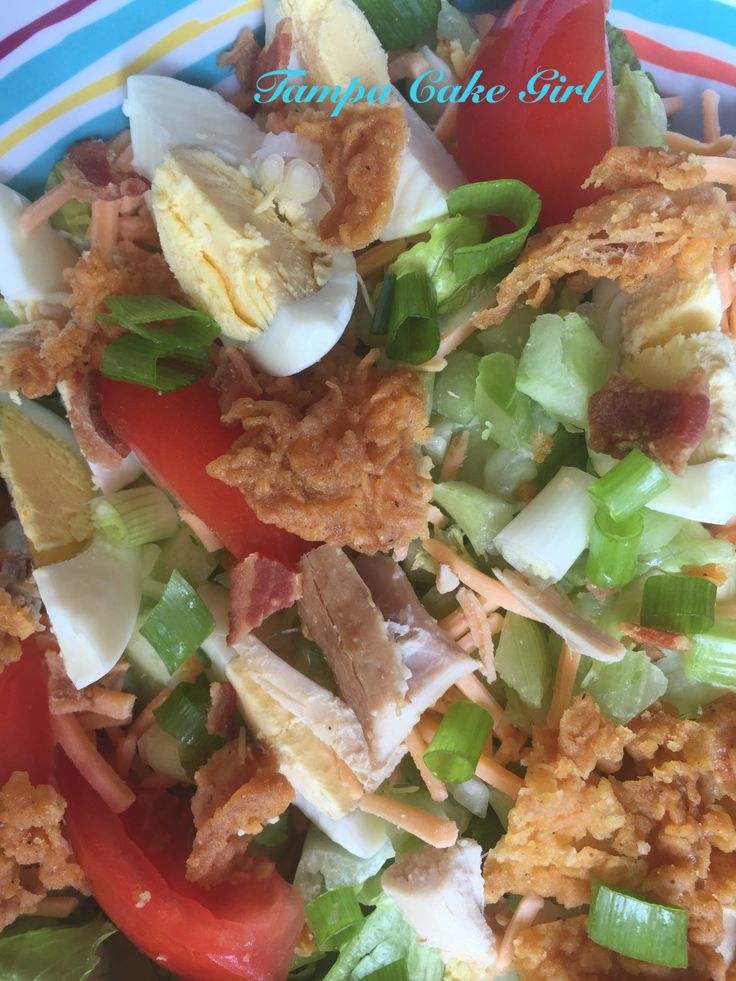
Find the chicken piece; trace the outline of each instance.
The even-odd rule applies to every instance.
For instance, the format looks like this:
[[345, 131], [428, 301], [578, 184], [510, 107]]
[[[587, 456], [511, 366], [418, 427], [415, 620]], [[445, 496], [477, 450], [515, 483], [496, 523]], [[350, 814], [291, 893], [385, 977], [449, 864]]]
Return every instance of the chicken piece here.
[[322, 541], [337, 547], [348, 546], [367, 554], [402, 547], [426, 533], [431, 484], [417, 446], [427, 440], [426, 395], [419, 374], [405, 369], [379, 371], [370, 356], [362, 360], [337, 349], [313, 367], [293, 377], [276, 378], [253, 372], [261, 396], [240, 398], [223, 418], [227, 424], [240, 424], [244, 432], [231, 451], [208, 466], [209, 474], [241, 490], [246, 500], [261, 520], [289, 530], [307, 541]]
[[467, 966], [478, 981], [491, 977], [496, 958], [496, 943], [494, 935], [484, 916], [481, 846], [470, 839], [462, 839], [455, 845], [446, 849], [425, 848], [399, 857], [382, 876], [382, 885], [417, 934], [419, 943], [437, 949], [448, 967], [458, 964]]
[[291, 667], [252, 635], [248, 635], [238, 647], [239, 656], [227, 665], [227, 676], [237, 693], [241, 712], [256, 738], [273, 752], [279, 769], [298, 793], [329, 817], [339, 818], [352, 811], [367, 788], [375, 789], [384, 777], [383, 773], [374, 773], [364, 735], [356, 716], [340, 699]]

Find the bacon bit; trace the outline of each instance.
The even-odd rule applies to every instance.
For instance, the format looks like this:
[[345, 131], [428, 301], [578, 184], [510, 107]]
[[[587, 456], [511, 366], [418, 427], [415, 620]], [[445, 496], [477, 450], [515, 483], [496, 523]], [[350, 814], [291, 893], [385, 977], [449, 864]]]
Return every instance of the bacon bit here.
[[362, 812], [382, 818], [395, 826], [412, 834], [419, 839], [436, 848], [446, 848], [454, 845], [458, 837], [458, 828], [454, 822], [437, 818], [418, 808], [391, 798], [374, 794], [366, 794], [357, 805]]
[[623, 622], [618, 625], [619, 632], [640, 644], [649, 644], [661, 649], [683, 652], [689, 651], [692, 641], [687, 636], [653, 628], [645, 627], [638, 624], [627, 622]]
[[399, 255], [407, 249], [409, 243], [403, 238], [385, 242], [380, 242], [366, 249], [357, 256], [356, 263], [358, 274], [364, 278], [393, 262]]
[[448, 447], [443, 460], [440, 473], [440, 482], [453, 481], [467, 457], [470, 435], [468, 430], [464, 430], [454, 434], [449, 442]]
[[476, 594], [466, 588], [461, 588], [458, 592], [457, 597], [459, 604], [465, 615], [470, 628], [470, 634], [483, 666], [485, 675], [489, 681], [493, 681], [497, 678], [493, 659], [494, 655], [494, 646], [493, 639], [489, 625], [480, 602]]
[[581, 658], [580, 653], [571, 649], [567, 643], [563, 643], [556, 674], [553, 694], [547, 718], [547, 728], [558, 729], [563, 714], [571, 704], [574, 690], [575, 681]]
[[712, 582], [718, 587], [724, 586], [728, 578], [728, 569], [726, 565], [710, 563], [702, 566], [695, 566], [687, 567], [682, 569], [682, 574], [695, 577], [707, 579]]
[[424, 761], [424, 754], [428, 746], [417, 731], [413, 730], [407, 737], [405, 741], [412, 759], [432, 799], [437, 802], [441, 802], [447, 799], [448, 794], [445, 784], [436, 777], [427, 767]]
[[730, 136], [722, 136], [711, 143], [705, 143], [676, 132], [668, 132], [666, 138], [670, 151], [689, 153], [705, 156], [719, 156], [727, 154], [732, 148], [734, 144], [734, 138]]
[[257, 63], [262, 50], [250, 28], [244, 28], [239, 31], [232, 47], [220, 53], [217, 58], [217, 65], [223, 68], [232, 67], [241, 89], [248, 93], [253, 86], [258, 73], [257, 72]]
[[539, 618], [531, 613], [513, 594], [510, 590], [501, 583], [482, 573], [461, 557], [456, 554], [450, 547], [434, 539], [425, 539], [422, 544], [426, 551], [438, 562], [446, 564], [458, 577], [462, 583], [472, 590], [494, 603], [496, 608], [500, 607], [507, 610], [537, 621]]
[[719, 156], [717, 157], [703, 157], [701, 161], [705, 171], [705, 179], [710, 182], [717, 184], [721, 184], [736, 185], [736, 158], [725, 156]]
[[52, 732], [71, 761], [80, 773], [115, 813], [123, 813], [135, 800], [135, 795], [131, 789], [100, 754], [74, 715], [51, 716]]
[[177, 510], [180, 518], [188, 526], [205, 549], [207, 551], [211, 553], [219, 551], [224, 547], [223, 544], [213, 531], [198, 516], [187, 510], [182, 508]]
[[22, 915], [29, 915], [54, 918], [59, 919], [66, 919], [79, 907], [80, 903], [79, 898], [72, 896], [63, 896], [47, 896], [42, 899], [34, 909]]
[[710, 89], [705, 89], [702, 94], [702, 107], [704, 138], [706, 143], [712, 143], [721, 137], [721, 128], [719, 116], [719, 109], [720, 97], [717, 91]]
[[233, 645], [237, 643], [274, 613], [291, 607], [302, 595], [301, 576], [277, 560], [253, 552], [230, 570], [229, 632], [227, 638], [228, 644]]
[[683, 96], [672, 96], [670, 97], [664, 97], [662, 100], [666, 114], [671, 116], [682, 110], [684, 107], [684, 100]]
[[91, 209], [91, 219], [88, 231], [88, 237], [91, 249], [97, 249], [105, 258], [109, 258], [118, 240], [119, 210], [119, 202], [100, 199], [93, 202]]
[[272, 40], [258, 56], [255, 62], [251, 82], [251, 86], [259, 76], [274, 71], [282, 71], [287, 69], [291, 58], [293, 43], [291, 19], [285, 18], [278, 22]]
[[707, 393], [707, 377], [702, 369], [696, 369], [685, 379], [682, 390], [656, 390], [621, 375], [612, 375], [602, 389], [590, 398], [588, 413], [590, 428], [590, 448], [597, 452], [605, 453], [620, 459], [635, 447], [651, 454], [676, 473], [682, 473], [690, 457], [701, 441], [707, 425], [710, 403]]
[[150, 187], [150, 183], [138, 174], [124, 168], [128, 161], [112, 142], [106, 145], [101, 139], [91, 139], [76, 143], [70, 148], [61, 164], [62, 175], [74, 187], [74, 196], [81, 201], [95, 202], [101, 200], [119, 202], [121, 198], [141, 195]]
[[230, 740], [235, 737], [235, 713], [237, 706], [237, 696], [234, 687], [228, 682], [223, 683], [215, 682], [210, 685], [211, 706], [206, 719], [206, 731], [211, 735], [218, 736]]
[[22, 235], [29, 235], [44, 222], [74, 198], [74, 189], [70, 182], [63, 181], [57, 184], [38, 199], [23, 210], [19, 220], [19, 229]]
[[510, 967], [513, 959], [514, 941], [521, 931], [531, 926], [544, 906], [544, 900], [533, 892], [522, 897], [509, 923], [499, 947], [497, 960], [494, 966], [495, 971], [499, 974], [505, 973]]

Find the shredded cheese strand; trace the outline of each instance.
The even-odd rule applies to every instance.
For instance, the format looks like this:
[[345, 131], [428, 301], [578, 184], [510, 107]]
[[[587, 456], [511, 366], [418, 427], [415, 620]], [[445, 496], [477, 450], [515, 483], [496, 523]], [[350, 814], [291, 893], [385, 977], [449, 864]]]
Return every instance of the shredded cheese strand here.
[[19, 220], [19, 229], [23, 235], [29, 235], [45, 221], [74, 198], [74, 190], [69, 181], [61, 181], [34, 202], [24, 209]]
[[709, 182], [723, 184], [736, 185], [736, 158], [724, 156], [719, 156], [715, 157], [702, 157], [700, 161], [705, 170], [705, 180]]
[[441, 483], [454, 480], [457, 475], [467, 456], [469, 443], [469, 430], [465, 430], [454, 434], [449, 442], [441, 467], [439, 479]]
[[88, 236], [90, 243], [90, 248], [99, 250], [105, 257], [109, 256], [116, 245], [118, 240], [119, 214], [120, 200], [107, 201], [97, 200], [92, 203], [91, 210], [91, 219], [88, 232]]
[[669, 151], [677, 152], [693, 153], [708, 156], [718, 156], [728, 153], [734, 143], [733, 136], [724, 135], [711, 143], [702, 142], [680, 133], [669, 131], [666, 135]]
[[383, 819], [399, 828], [408, 832], [433, 847], [442, 848], [450, 847], [456, 843], [458, 836], [458, 828], [454, 822], [437, 818], [423, 810], [391, 798], [374, 794], [366, 794], [357, 805], [361, 811]]
[[498, 957], [494, 968], [497, 974], [506, 972], [511, 965], [513, 958], [513, 947], [514, 941], [521, 930], [525, 929], [531, 926], [542, 909], [545, 901], [533, 892], [522, 897], [508, 925], [498, 951]]
[[407, 737], [405, 741], [410, 754], [432, 799], [437, 802], [441, 802], [447, 799], [448, 794], [445, 784], [441, 781], [429, 770], [424, 761], [424, 754], [428, 746], [417, 731], [413, 730]]
[[717, 91], [710, 89], [705, 89], [702, 94], [702, 103], [703, 125], [705, 142], [712, 143], [721, 136], [721, 128], [719, 114], [720, 97]]
[[571, 703], [572, 699], [575, 681], [581, 658], [580, 652], [571, 650], [567, 643], [563, 643], [556, 675], [554, 689], [547, 720], [547, 726], [552, 729], [558, 729], [562, 715]]
[[481, 660], [487, 680], [492, 681], [496, 680], [496, 672], [494, 662], [494, 644], [489, 624], [479, 600], [475, 593], [464, 587], [458, 591], [457, 597], [461, 607], [465, 613], [467, 621], [470, 627], [470, 635]]
[[[507, 770], [502, 766], [486, 752], [482, 752], [474, 774], [489, 785], [515, 799], [523, 784], [521, 778]], [[419, 731], [423, 739], [429, 744], [439, 726], [439, 722], [425, 715], [418, 725]]]
[[[462, 608], [458, 608], [439, 621], [438, 624], [444, 632], [448, 634], [453, 640], [458, 640], [469, 631], [469, 626]], [[478, 599], [481, 604], [484, 614], [493, 620], [492, 616], [498, 608], [498, 604], [491, 601], [482, 596]], [[498, 632], [495, 628], [495, 620], [491, 624], [492, 633]], [[496, 614], [502, 624], [503, 618]]]
[[82, 776], [93, 787], [114, 813], [122, 813], [135, 801], [135, 795], [128, 785], [99, 753], [89, 735], [82, 727], [74, 715], [51, 716], [52, 732], [66, 754]]

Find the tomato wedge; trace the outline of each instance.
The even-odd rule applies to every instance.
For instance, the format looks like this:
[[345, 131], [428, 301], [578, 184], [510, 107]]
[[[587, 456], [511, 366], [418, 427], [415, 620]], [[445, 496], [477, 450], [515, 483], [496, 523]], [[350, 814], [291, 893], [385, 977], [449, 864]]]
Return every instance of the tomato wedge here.
[[[459, 105], [457, 120], [457, 155], [459, 164], [470, 181], [515, 177], [527, 183], [541, 195], [543, 205], [540, 221], [543, 227], [569, 220], [576, 209], [597, 199], [604, 192], [580, 189], [593, 167], [617, 141], [616, 117], [605, 28], [606, 0], [519, 0], [497, 22], [482, 42], [469, 72], [480, 70], [485, 87], [501, 83], [511, 91], [502, 101], [496, 103], [467, 101]], [[528, 91], [530, 80], [540, 71], [564, 74], [566, 82], [548, 77], [533, 84], [536, 94], [546, 82], [550, 86], [540, 101], [522, 101], [518, 94]], [[571, 95], [565, 102], [552, 102], [553, 86], [562, 84], [558, 99], [568, 84], [582, 86], [583, 92]], [[582, 96], [598, 71], [605, 73], [592, 101], [584, 102]]]
[[165, 792], [144, 792], [125, 814], [115, 816], [62, 753], [56, 769], [61, 791], [67, 801], [65, 827], [76, 857], [89, 882], [93, 896], [112, 921], [148, 956], [186, 981], [280, 981], [287, 976], [303, 921], [303, 910], [298, 894], [269, 867], [235, 885], [225, 885], [206, 890], [186, 881], [183, 873], [192, 835], [192, 822], [187, 803]]
[[32, 636], [22, 643], [23, 654], [20, 660], [7, 666], [0, 675], [0, 786], [4, 785], [14, 771], [28, 771], [31, 783], [36, 785], [49, 783], [52, 765], [52, 740], [48, 704], [47, 674], [42, 655]]
[[110, 426], [136, 453], [153, 478], [167, 489], [206, 524], [239, 560], [255, 551], [293, 566], [310, 546], [297, 537], [275, 526], [261, 522], [247, 505], [241, 493], [206, 473], [206, 466], [219, 456], [229, 451], [238, 433], [222, 424], [217, 399], [206, 377], [179, 391], [163, 393], [145, 387], [102, 377], [100, 386], [103, 413]]

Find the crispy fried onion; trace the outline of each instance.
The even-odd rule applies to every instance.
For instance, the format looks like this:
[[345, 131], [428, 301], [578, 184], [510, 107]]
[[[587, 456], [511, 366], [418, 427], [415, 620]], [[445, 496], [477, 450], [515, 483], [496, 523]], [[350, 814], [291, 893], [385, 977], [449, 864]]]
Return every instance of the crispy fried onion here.
[[[579, 695], [562, 717], [559, 732], [537, 728], [523, 788], [509, 816], [508, 832], [488, 856], [485, 868], [487, 902], [497, 902], [504, 894], [534, 892], [571, 910], [590, 901], [590, 874], [596, 874], [608, 883], [643, 893], [664, 904], [685, 907], [689, 914], [690, 966], [701, 965], [687, 977], [724, 980], [727, 966], [717, 949], [724, 937], [723, 908], [733, 906], [736, 898], [736, 829], [733, 818], [736, 786], [732, 748], [736, 726], [736, 699], [729, 697], [709, 706], [699, 722], [682, 719], [656, 704], [626, 727], [614, 725], [601, 714], [592, 698]], [[575, 930], [575, 963], [597, 964], [597, 970], [553, 973], [563, 963], [556, 943], [565, 928], [556, 923], [528, 928], [515, 939], [515, 965], [523, 979], [571, 977], [622, 979], [640, 973], [629, 969], [633, 964], [609, 953], [602, 959], [584, 935], [584, 928]]]
[[334, 119], [328, 110], [311, 109], [289, 113], [283, 122], [286, 128], [318, 144], [323, 151], [322, 168], [335, 201], [320, 225], [321, 238], [332, 247], [344, 247], [354, 251], [366, 247], [377, 238], [387, 223], [391, 214], [400, 171], [402, 155], [409, 133], [406, 117], [400, 105], [379, 106], [366, 104], [347, 107]]
[[275, 524], [309, 541], [321, 541], [334, 546], [349, 546], [367, 554], [401, 547], [426, 534], [427, 510], [432, 483], [421, 472], [416, 446], [428, 437], [425, 394], [419, 375], [406, 369], [380, 371], [367, 359], [335, 351], [310, 369], [294, 377], [280, 379], [258, 374], [252, 375], [261, 390], [260, 397], [237, 400], [223, 420], [242, 424], [243, 434], [229, 453], [210, 464], [207, 472], [230, 485], [241, 489], [249, 505], [262, 521]]
[[75, 198], [81, 201], [93, 202], [97, 200], [117, 200], [127, 197], [138, 197], [150, 187], [150, 182], [137, 173], [128, 165], [120, 162], [128, 155], [121, 155], [114, 142], [107, 144], [99, 139], [90, 139], [73, 144], [61, 162], [61, 171], [64, 178], [71, 185]]
[[554, 226], [531, 238], [512, 272], [502, 281], [497, 292], [496, 305], [474, 315], [469, 323], [472, 328], [485, 328], [502, 322], [520, 298], [526, 294], [528, 304], [538, 309], [549, 295], [553, 284], [565, 276], [576, 274], [577, 284], [586, 289], [592, 280], [605, 277], [617, 282], [625, 292], [636, 292], [649, 280], [663, 275], [675, 268], [680, 279], [697, 278], [716, 255], [736, 243], [736, 216], [729, 209], [724, 191], [710, 184], [701, 183], [705, 171], [687, 155], [618, 147], [607, 154], [591, 175], [590, 181], [609, 188], [628, 187], [577, 211], [569, 224]]
[[62, 797], [50, 785], [32, 786], [26, 772], [15, 772], [0, 791], [0, 931], [14, 921], [18, 916], [33, 912], [49, 890], [57, 890], [69, 887], [84, 889], [84, 878], [62, 833], [61, 824], [66, 805]]
[[252, 837], [260, 832], [265, 824], [277, 819], [294, 800], [294, 792], [285, 777], [277, 772], [269, 754], [257, 747], [250, 747], [242, 761], [236, 739], [215, 752], [208, 762], [197, 771], [195, 778], [197, 789], [192, 800], [192, 811], [197, 832], [187, 864], [186, 878], [209, 887], [218, 884], [247, 869], [246, 852]]
[[24, 603], [21, 597], [12, 595], [5, 587], [0, 587], [0, 673], [8, 665], [20, 659], [22, 651], [20, 642], [33, 634], [36, 628], [37, 612]]
[[43, 320], [4, 331], [0, 335], [0, 391], [10, 391], [18, 389], [30, 398], [51, 394], [58, 382], [98, 367], [102, 351], [108, 342], [122, 333], [117, 326], [99, 321], [97, 317], [104, 309], [105, 299], [111, 295], [135, 295], [160, 294], [180, 298], [180, 290], [162, 255], [147, 253], [127, 243], [122, 243], [108, 262], [96, 249], [84, 254], [75, 266], [71, 277], [70, 318], [64, 325], [52, 320]]

